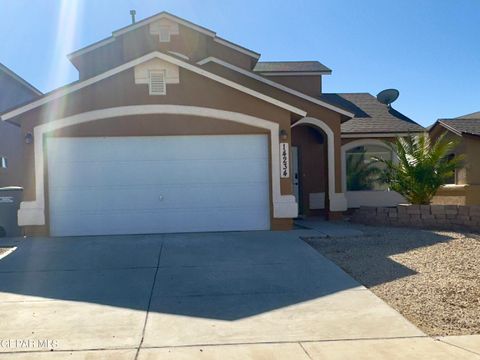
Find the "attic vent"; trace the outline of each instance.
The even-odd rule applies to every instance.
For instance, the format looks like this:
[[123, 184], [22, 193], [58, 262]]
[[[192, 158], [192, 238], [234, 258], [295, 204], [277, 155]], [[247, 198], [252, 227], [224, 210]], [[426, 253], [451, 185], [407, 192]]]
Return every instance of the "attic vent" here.
[[149, 74], [149, 94], [152, 95], [166, 95], [166, 90], [165, 71], [150, 71]]

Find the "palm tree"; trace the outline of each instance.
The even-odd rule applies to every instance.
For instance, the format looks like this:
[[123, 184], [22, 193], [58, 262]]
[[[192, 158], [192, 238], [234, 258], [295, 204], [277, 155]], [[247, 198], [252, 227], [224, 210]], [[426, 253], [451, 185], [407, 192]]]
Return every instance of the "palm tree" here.
[[460, 167], [463, 156], [448, 156], [455, 148], [459, 142], [445, 138], [445, 134], [441, 135], [436, 141], [432, 141], [427, 133], [398, 139], [393, 143], [386, 143], [397, 157], [398, 162], [376, 158], [374, 159], [386, 165], [382, 175], [383, 179], [389, 186], [392, 190], [396, 191], [402, 195], [412, 204], [429, 204], [432, 198], [440, 187], [447, 182], [447, 180], [453, 176], [456, 168]]
[[365, 151], [347, 156], [347, 189], [350, 191], [369, 190], [373, 189], [375, 183], [378, 182], [381, 174], [381, 170], [369, 159], [365, 159]]

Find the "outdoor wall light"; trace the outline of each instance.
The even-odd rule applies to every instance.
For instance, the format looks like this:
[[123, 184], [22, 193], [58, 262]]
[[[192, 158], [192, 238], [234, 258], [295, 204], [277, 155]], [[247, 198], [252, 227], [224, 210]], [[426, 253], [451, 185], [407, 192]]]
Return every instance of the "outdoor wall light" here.
[[33, 141], [33, 135], [30, 133], [28, 133], [26, 134], [24, 139], [26, 144], [31, 144]]
[[285, 129], [281, 129], [279, 133], [279, 136], [281, 140], [286, 141], [288, 138], [288, 134], [286, 130]]

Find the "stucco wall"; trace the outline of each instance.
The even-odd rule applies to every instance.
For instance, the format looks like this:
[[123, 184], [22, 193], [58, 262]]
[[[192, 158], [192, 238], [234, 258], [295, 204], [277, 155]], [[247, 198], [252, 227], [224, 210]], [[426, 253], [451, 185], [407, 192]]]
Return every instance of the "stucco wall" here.
[[[163, 96], [149, 96], [147, 85], [134, 83], [133, 68], [119, 74], [71, 94], [67, 97], [28, 112], [21, 117], [22, 129], [23, 133], [33, 132], [34, 127], [43, 123], [68, 116], [93, 110], [120, 106], [146, 104], [173, 104], [205, 107], [242, 113], [278, 123], [280, 128], [290, 131], [291, 113], [288, 111], [199, 75], [180, 68], [180, 84], [167, 84], [167, 94]], [[180, 135], [233, 134], [265, 133], [264, 130], [234, 123], [203, 118], [160, 115], [131, 118], [126, 117], [96, 121], [64, 129], [48, 135], [59, 136], [105, 136]], [[35, 200], [34, 147], [31, 145], [26, 148], [25, 159], [25, 190], [24, 199], [28, 201]], [[291, 220], [271, 218], [272, 229], [284, 229], [291, 227]], [[292, 194], [291, 178], [280, 180], [281, 195]], [[32, 233], [40, 234], [49, 232], [47, 226], [28, 230]], [[47, 176], [45, 171], [44, 183], [46, 184]], [[48, 202], [46, 211], [48, 215]]]
[[265, 77], [288, 87], [294, 89], [311, 96], [316, 97], [320, 96], [322, 90], [320, 85], [322, 84], [320, 75], [312, 76], [299, 75], [293, 76], [273, 76], [265, 75]]

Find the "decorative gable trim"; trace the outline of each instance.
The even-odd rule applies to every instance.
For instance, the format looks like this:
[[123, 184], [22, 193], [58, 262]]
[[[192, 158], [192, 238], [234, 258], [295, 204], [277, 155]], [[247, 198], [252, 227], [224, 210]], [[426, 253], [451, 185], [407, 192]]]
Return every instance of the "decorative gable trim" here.
[[150, 34], [159, 36], [159, 42], [170, 42], [171, 36], [179, 34], [179, 28], [178, 23], [172, 21], [167, 19], [159, 19], [158, 21], [150, 23], [149, 28]]
[[[91, 45], [78, 50], [67, 55], [68, 59], [72, 60], [73, 59], [84, 54], [115, 41], [115, 38], [131, 31], [163, 19], [168, 20], [176, 24], [177, 28], [179, 24], [199, 32], [212, 38], [216, 42], [237, 51], [252, 57], [256, 59], [260, 59], [260, 54], [233, 43], [217, 36], [215, 32], [165, 12], [163, 12], [145, 19], [125, 27], [116, 31], [112, 32], [112, 36], [99, 41]], [[170, 35], [174, 35], [175, 33], [171, 31]]]
[[[135, 79], [135, 84], [147, 84], [149, 87], [149, 91], [150, 95], [166, 95], [166, 84], [177, 84], [180, 82], [179, 75], [179, 68], [178, 66], [163, 60], [156, 58], [145, 62], [134, 67]], [[159, 74], [163, 74], [163, 78], [162, 78], [164, 90], [160, 93], [156, 91], [152, 91], [152, 87], [155, 87], [155, 85], [152, 86], [152, 79], [158, 86], [158, 76], [156, 77], [156, 81], [152, 78], [152, 74], [155, 78], [155, 74]]]
[[212, 73], [172, 56], [156, 51], [109, 70], [103, 73], [83, 81], [79, 82], [73, 84], [54, 91], [37, 100], [8, 112], [1, 115], [1, 120], [8, 120], [28, 111], [34, 109], [47, 103], [76, 91], [126, 70], [151, 60], [157, 58], [186, 69], [237, 90], [267, 102], [301, 116], [306, 116], [306, 111], [256, 91]]

